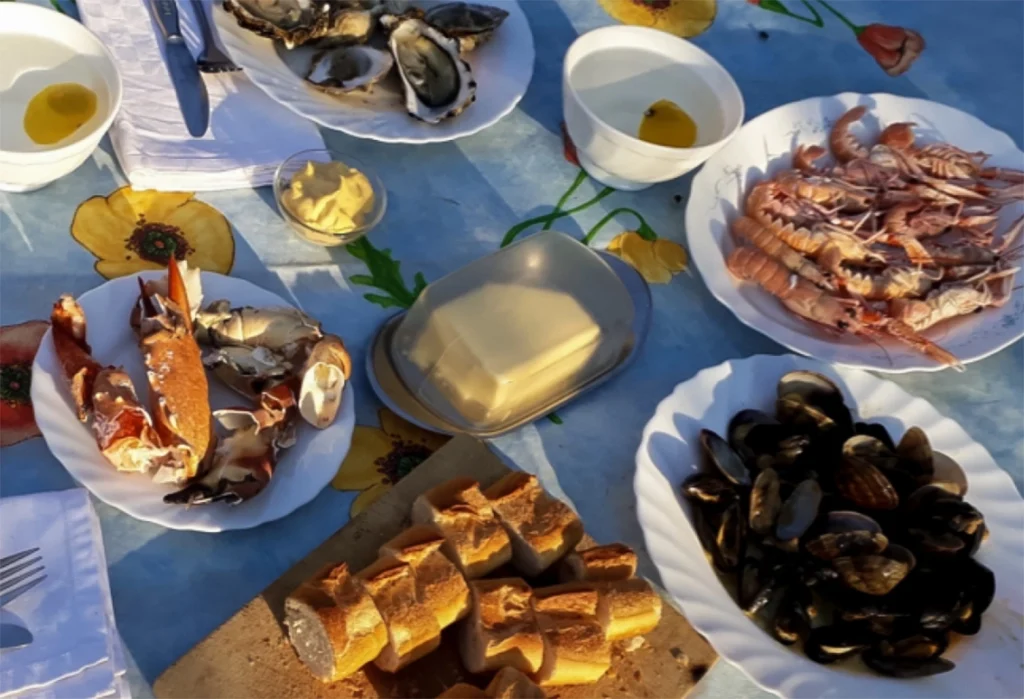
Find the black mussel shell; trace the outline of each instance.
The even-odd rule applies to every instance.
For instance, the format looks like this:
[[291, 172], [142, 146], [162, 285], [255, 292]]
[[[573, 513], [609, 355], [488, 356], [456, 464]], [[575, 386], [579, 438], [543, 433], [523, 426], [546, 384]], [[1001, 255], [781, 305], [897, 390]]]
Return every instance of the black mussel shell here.
[[728, 426], [727, 435], [729, 444], [745, 461], [752, 462], [759, 455], [773, 453], [779, 441], [788, 435], [788, 430], [771, 415], [762, 411], [751, 409], [745, 409], [734, 415]]
[[716, 533], [717, 567], [724, 572], [734, 571], [738, 566], [746, 543], [747, 525], [740, 502], [734, 502], [722, 512], [719, 525]]
[[967, 535], [974, 534], [984, 523], [984, 518], [981, 512], [965, 501], [961, 500], [946, 499], [937, 501], [929, 507], [926, 513], [933, 526], [942, 526], [951, 531]]
[[972, 602], [967, 602], [959, 611], [959, 615], [954, 620], [950, 628], [957, 633], [964, 635], [975, 635], [980, 631], [982, 620], [982, 614], [975, 611], [974, 606]]
[[832, 561], [832, 565], [839, 574], [840, 580], [850, 588], [869, 595], [885, 595], [892, 591], [905, 578], [917, 562], [910, 551], [900, 546], [890, 545], [883, 553], [838, 557]]
[[880, 657], [924, 660], [941, 656], [949, 645], [948, 634], [941, 632], [928, 634], [914, 631], [910, 631], [880, 639], [872, 648], [872, 652]]
[[966, 475], [960, 465], [946, 454], [938, 451], [933, 451], [933, 469], [932, 484], [948, 491], [961, 497], [965, 496], [968, 490], [968, 485]]
[[969, 559], [958, 564], [966, 579], [966, 595], [971, 600], [973, 607], [973, 612], [979, 616], [986, 611], [993, 601], [995, 592], [995, 577], [993, 572], [988, 568], [974, 559]]
[[961, 535], [967, 545], [962, 551], [960, 555], [970, 557], [975, 555], [983, 542], [988, 538], [989, 531], [984, 522], [973, 534], [967, 535]]
[[908, 544], [911, 549], [925, 555], [948, 556], [954, 556], [961, 552], [967, 546], [963, 538], [952, 533], [944, 531], [935, 531], [921, 528], [911, 527], [907, 529]]
[[933, 452], [930, 442], [925, 432], [918, 427], [911, 427], [903, 436], [897, 446], [895, 452], [899, 459], [899, 469], [908, 473], [919, 486], [928, 484], [932, 482], [934, 473]]
[[904, 500], [903, 509], [910, 516], [919, 520], [928, 516], [937, 502], [952, 501], [957, 502], [963, 500], [960, 496], [936, 485], [926, 485], [917, 489]]
[[779, 381], [777, 387], [777, 397], [781, 398], [788, 395], [798, 396], [806, 402], [823, 412], [846, 433], [852, 432], [853, 422], [850, 412], [845, 403], [842, 393], [833, 381], [818, 373], [803, 370], [786, 373]]
[[773, 469], [769, 468], [760, 472], [755, 480], [750, 493], [749, 510], [749, 525], [751, 530], [760, 535], [768, 534], [772, 530], [782, 504], [780, 493], [780, 483], [778, 473]]
[[896, 445], [887, 429], [882, 425], [878, 423], [873, 423], [857, 422], [854, 426], [854, 433], [860, 435], [867, 435], [875, 438], [882, 442], [891, 451], [895, 452]]
[[881, 441], [868, 435], [854, 435], [845, 441], [842, 446], [842, 455], [846, 458], [865, 461], [881, 469], [893, 469], [898, 467], [900, 458]]
[[798, 539], [805, 533], [817, 517], [822, 497], [821, 488], [815, 480], [807, 479], [799, 483], [780, 508], [776, 524], [775, 533], [776, 538], [783, 541]]
[[746, 557], [742, 563], [739, 574], [737, 592], [739, 606], [745, 611], [752, 613], [758, 610], [748, 610], [768, 581], [770, 571], [762, 565], [763, 561], [752, 557]]
[[776, 399], [776, 415], [781, 422], [794, 428], [816, 433], [827, 434], [838, 429], [836, 422], [824, 411], [809, 403], [803, 398], [794, 394], [789, 394]]
[[846, 500], [860, 507], [873, 510], [894, 510], [899, 504], [899, 495], [888, 478], [881, 470], [865, 460], [844, 456], [843, 462], [833, 475], [833, 479], [837, 492]]
[[738, 495], [732, 484], [720, 477], [711, 474], [697, 473], [687, 478], [683, 483], [681, 489], [684, 497], [692, 502], [724, 507], [736, 500]]
[[809, 634], [804, 645], [805, 654], [813, 661], [822, 664], [829, 664], [856, 655], [870, 646], [874, 640], [874, 636], [860, 625], [848, 623], [838, 623], [832, 625], [815, 628]]
[[786, 645], [790, 645], [799, 640], [809, 631], [810, 625], [807, 608], [811, 605], [809, 590], [797, 585], [791, 585], [783, 595], [771, 625], [771, 633], [775, 639]]
[[722, 475], [735, 485], [747, 486], [751, 485], [751, 474], [742, 459], [722, 437], [710, 430], [702, 429], [699, 437], [705, 456], [710, 464]]
[[879, 524], [873, 519], [861, 513], [850, 511], [833, 511], [828, 514], [805, 544], [806, 550], [812, 555], [824, 560], [830, 560], [840, 556], [880, 553], [888, 546], [888, 540]]
[[705, 552], [714, 566], [719, 569], [719, 556], [717, 542], [717, 529], [719, 514], [712, 509], [704, 506], [694, 505], [692, 509], [692, 518], [694, 529]]
[[926, 659], [904, 658], [887, 658], [870, 651], [864, 653], [862, 657], [866, 665], [879, 674], [904, 679], [925, 677], [943, 673], [954, 669], [955, 665], [950, 661], [940, 657]]

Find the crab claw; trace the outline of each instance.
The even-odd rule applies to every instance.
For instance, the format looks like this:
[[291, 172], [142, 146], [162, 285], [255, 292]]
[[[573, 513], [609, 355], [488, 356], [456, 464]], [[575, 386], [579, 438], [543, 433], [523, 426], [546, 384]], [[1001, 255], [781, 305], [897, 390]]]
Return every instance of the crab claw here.
[[328, 334], [314, 345], [302, 369], [299, 397], [299, 409], [302, 416], [308, 423], [320, 429], [328, 427], [334, 420], [340, 407], [344, 386], [351, 373], [351, 359], [341, 339], [337, 336]]
[[93, 388], [97, 375], [103, 368], [91, 355], [91, 349], [86, 340], [86, 320], [84, 312], [75, 299], [69, 295], [62, 295], [54, 305], [51, 315], [52, 337], [55, 352], [59, 361], [80, 420], [85, 422], [93, 408]]

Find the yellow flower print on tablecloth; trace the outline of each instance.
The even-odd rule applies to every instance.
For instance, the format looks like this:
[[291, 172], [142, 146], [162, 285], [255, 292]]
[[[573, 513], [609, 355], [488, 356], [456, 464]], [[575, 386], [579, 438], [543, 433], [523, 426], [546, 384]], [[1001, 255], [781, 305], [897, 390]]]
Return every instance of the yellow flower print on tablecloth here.
[[359, 425], [355, 427], [351, 445], [348, 453], [332, 482], [334, 488], [345, 491], [361, 491], [351, 505], [350, 515], [354, 517], [374, 503], [396, 483], [447, 442], [451, 437], [430, 432], [409, 423], [386, 408], [378, 411], [379, 428]]
[[717, 0], [599, 0], [600, 5], [613, 18], [625, 24], [651, 27], [683, 37], [693, 37], [706, 31], [713, 24], [717, 10]]
[[170, 257], [187, 260], [190, 266], [225, 274], [230, 272], [234, 258], [234, 240], [230, 225], [220, 212], [206, 203], [196, 200], [193, 193], [179, 192], [137, 191], [124, 186], [107, 197], [95, 196], [79, 205], [71, 225], [71, 236], [98, 258], [94, 268], [103, 277], [110, 279], [149, 269], [165, 269]]
[[685, 270], [688, 263], [687, 253], [683, 247], [677, 243], [664, 239], [649, 240], [642, 237], [635, 231], [627, 231], [615, 237], [609, 244], [607, 250], [624, 260], [640, 272], [643, 277], [650, 283], [664, 284], [669, 282], [674, 275]]

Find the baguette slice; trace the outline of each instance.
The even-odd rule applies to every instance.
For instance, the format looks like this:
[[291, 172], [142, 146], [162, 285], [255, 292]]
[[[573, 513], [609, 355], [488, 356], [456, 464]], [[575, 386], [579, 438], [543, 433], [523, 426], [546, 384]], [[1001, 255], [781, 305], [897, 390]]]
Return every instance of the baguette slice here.
[[388, 644], [374, 662], [381, 669], [388, 672], [395, 672], [436, 649], [440, 644], [440, 628], [432, 612], [418, 601], [415, 575], [411, 566], [392, 557], [382, 557], [359, 573], [358, 577], [379, 611], [387, 628]]
[[431, 609], [441, 630], [468, 614], [470, 606], [470, 593], [467, 583], [458, 569], [441, 551], [445, 539], [436, 527], [429, 525], [413, 525], [381, 547], [379, 553], [381, 557], [391, 556], [412, 566], [417, 586], [417, 593], [421, 602]]
[[444, 553], [454, 562], [468, 579], [481, 577], [511, 560], [512, 552], [509, 537], [496, 518], [489, 502], [473, 479], [464, 477], [451, 480], [434, 488], [419, 496], [413, 504], [412, 513], [413, 522], [438, 526], [445, 538]]
[[465, 683], [458, 683], [447, 689], [446, 691], [439, 695], [437, 699], [488, 699], [489, 695], [476, 686]]
[[649, 582], [641, 578], [598, 583], [600, 594], [598, 609], [598, 620], [604, 630], [607, 640], [612, 641], [644, 634], [654, 629], [660, 621], [662, 609], [662, 601], [660, 596], [652, 587]]
[[463, 663], [470, 672], [478, 673], [509, 666], [530, 674], [540, 668], [543, 656], [543, 645], [531, 603], [531, 591], [526, 582], [517, 578], [472, 581], [472, 612], [460, 630], [460, 651]]
[[533, 475], [521, 472], [512, 472], [484, 491], [495, 512], [511, 538], [514, 565], [527, 576], [535, 576], [546, 569], [578, 544], [583, 535], [582, 523], [573, 511], [565, 504], [547, 494]]
[[600, 594], [593, 585], [582, 583], [571, 583], [537, 590], [534, 594], [534, 609], [544, 642], [544, 659], [540, 669], [532, 678], [541, 686], [550, 686], [573, 684], [590, 684], [598, 681], [611, 666], [611, 647], [597, 618]]
[[382, 618], [370, 597], [350, 575], [345, 563], [325, 572], [299, 587], [285, 602], [285, 621], [289, 637], [300, 659], [322, 682], [333, 682], [349, 676], [374, 659], [387, 644], [387, 631]]
[[504, 667], [496, 674], [486, 689], [486, 696], [492, 699], [546, 699], [546, 695], [542, 688], [532, 682], [526, 675], [511, 667]]
[[560, 570], [560, 576], [563, 581], [577, 580], [588, 581], [600, 581], [623, 580], [634, 577], [637, 566], [637, 555], [627, 545], [614, 543], [571, 552], [567, 555]]

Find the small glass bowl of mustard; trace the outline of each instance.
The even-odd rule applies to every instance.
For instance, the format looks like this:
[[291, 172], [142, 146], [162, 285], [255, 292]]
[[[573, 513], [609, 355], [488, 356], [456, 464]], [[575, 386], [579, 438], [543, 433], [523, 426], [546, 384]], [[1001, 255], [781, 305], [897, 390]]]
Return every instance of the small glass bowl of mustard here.
[[280, 214], [304, 241], [323, 246], [336, 246], [355, 242], [381, 221], [387, 206], [387, 194], [382, 181], [357, 158], [346, 156], [337, 158], [325, 149], [314, 149], [299, 152], [285, 160], [276, 170], [273, 185], [275, 198]]

